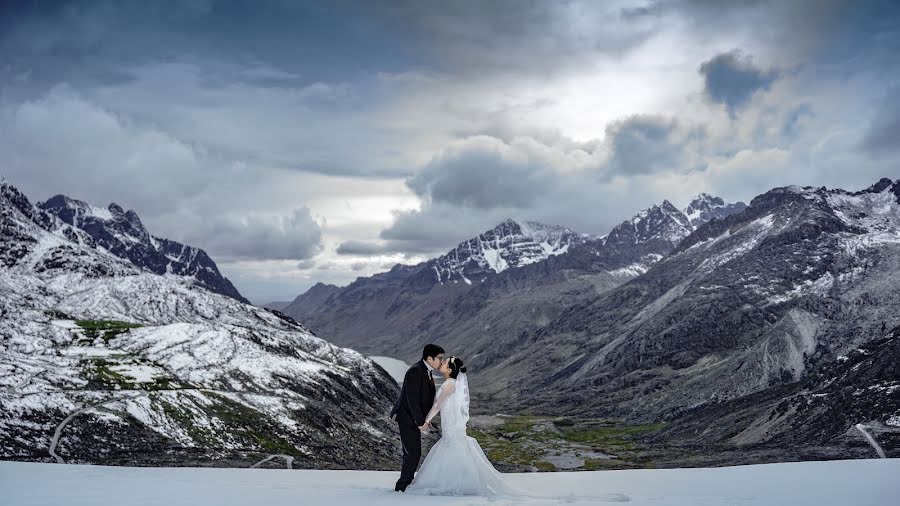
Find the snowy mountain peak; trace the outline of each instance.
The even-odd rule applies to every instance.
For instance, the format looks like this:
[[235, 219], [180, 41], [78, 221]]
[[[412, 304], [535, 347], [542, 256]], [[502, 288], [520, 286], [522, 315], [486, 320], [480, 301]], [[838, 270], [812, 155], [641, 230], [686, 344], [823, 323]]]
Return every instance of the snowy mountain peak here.
[[446, 254], [430, 261], [425, 269], [434, 276], [435, 281], [441, 284], [451, 281], [462, 281], [470, 284], [474, 281], [481, 281], [485, 276], [501, 272], [509, 268], [518, 267], [540, 261], [551, 256], [564, 253], [573, 245], [583, 243], [589, 237], [562, 226], [546, 224], [534, 221], [518, 221], [508, 218], [493, 228], [476, 237], [463, 242]]
[[694, 229], [687, 217], [668, 200], [664, 200], [661, 204], [656, 204], [639, 212], [629, 220], [624, 221], [612, 229], [605, 239], [605, 244], [612, 245], [631, 245], [655, 241], [660, 241], [674, 245]]
[[693, 198], [688, 206], [683, 211], [689, 216], [692, 214], [701, 212], [710, 209], [710, 208], [724, 206], [725, 202], [722, 198], [705, 193], [700, 193]]
[[3, 205], [10, 205], [27, 215], [31, 215], [33, 211], [30, 202], [24, 194], [11, 184], [4, 182], [0, 188], [0, 197]]
[[232, 297], [242, 302], [248, 302], [237, 290], [228, 279], [221, 275], [214, 261], [201, 249], [153, 236], [146, 230], [137, 213], [132, 210], [125, 210], [118, 204], [112, 203], [105, 210], [83, 201], [60, 194], [33, 206], [25, 198], [24, 213], [37, 212], [52, 217], [69, 226], [85, 237], [83, 242], [123, 259], [140, 268], [159, 274], [171, 274], [192, 277], [196, 283], [215, 292]]
[[705, 193], [700, 193], [695, 197], [683, 211], [694, 228], [695, 228], [713, 219], [721, 219], [727, 216], [743, 210], [747, 207], [743, 202], [727, 203], [720, 197], [715, 196]]
[[857, 193], [881, 193], [889, 190], [897, 198], [897, 202], [900, 203], [900, 179], [893, 181], [888, 178], [883, 178], [863, 191]]
[[837, 188], [833, 189], [829, 189], [824, 186], [818, 187], [793, 185], [775, 188], [763, 194], [756, 197], [754, 201], [758, 199], [765, 200], [770, 200], [779, 196], [794, 195], [801, 197], [805, 199], [820, 202], [825, 202], [836, 196], [857, 196], [877, 194], [889, 194], [894, 196], [896, 201], [900, 204], [900, 179], [896, 180], [892, 180], [888, 178], [881, 178], [880, 180], [868, 187], [860, 191], [852, 192]]
[[722, 199], [702, 192], [694, 198], [684, 210], [680, 210], [667, 199], [639, 212], [632, 217], [613, 228], [604, 240], [604, 244], [615, 246], [625, 246], [655, 242], [660, 245], [660, 253], [667, 252], [701, 225], [713, 219], [720, 219], [743, 210], [747, 207], [743, 202], [727, 203]]
[[[107, 208], [100, 208], [83, 201], [59, 194], [42, 203], [36, 204], [41, 208], [54, 214], [64, 221], [79, 228], [102, 226], [118, 232], [120, 236], [127, 236], [128, 242], [150, 242], [150, 236], [136, 212], [132, 210], [125, 211], [122, 207], [115, 203], [111, 203]], [[99, 222], [103, 225], [96, 224], [92, 225], [92, 222]]]

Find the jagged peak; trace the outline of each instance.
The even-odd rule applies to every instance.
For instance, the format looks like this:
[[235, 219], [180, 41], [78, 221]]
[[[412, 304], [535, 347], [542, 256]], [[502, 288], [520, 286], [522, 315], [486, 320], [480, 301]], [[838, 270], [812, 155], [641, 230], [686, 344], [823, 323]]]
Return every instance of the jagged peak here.
[[0, 186], [0, 193], [5, 196], [5, 195], [10, 194], [16, 195], [21, 193], [15, 186], [5, 180]]
[[890, 188], [895, 184], [900, 184], [900, 178], [896, 182], [886, 177], [883, 177], [877, 182], [862, 191], [861, 193], [880, 193]]
[[664, 199], [661, 203], [654, 203], [649, 207], [642, 210], [635, 214], [631, 219], [622, 221], [622, 224], [627, 224], [636, 225], [652, 214], [659, 213], [670, 215], [674, 213], [678, 215], [683, 215], [683, 212], [671, 203], [668, 199]]
[[31, 202], [26, 195], [13, 185], [7, 182], [0, 187], [0, 198], [8, 202], [15, 207], [21, 212], [29, 216], [34, 212], [32, 203]]
[[699, 209], [705, 207], [709, 207], [710, 205], [723, 206], [725, 205], [725, 201], [720, 197], [703, 192], [701, 192], [692, 198], [685, 211]]
[[521, 230], [522, 227], [518, 221], [511, 218], [506, 218], [496, 226], [480, 235], [492, 232], [501, 231], [506, 229]]
[[785, 194], [787, 193], [801, 195], [811, 199], [817, 196], [823, 197], [832, 194], [837, 194], [860, 195], [866, 193], [880, 193], [886, 190], [896, 191], [900, 192], [900, 179], [894, 180], [884, 177], [863, 190], [852, 192], [839, 188], [834, 188], [830, 189], [824, 186], [809, 186], [791, 185], [773, 188], [761, 195], [772, 194]]

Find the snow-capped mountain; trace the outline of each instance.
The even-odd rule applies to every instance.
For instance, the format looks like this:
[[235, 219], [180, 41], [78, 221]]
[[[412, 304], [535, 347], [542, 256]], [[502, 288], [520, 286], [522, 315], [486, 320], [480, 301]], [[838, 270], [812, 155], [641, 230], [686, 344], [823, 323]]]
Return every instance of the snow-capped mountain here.
[[562, 226], [548, 225], [532, 221], [517, 221], [507, 219], [492, 229], [462, 243], [449, 252], [428, 262], [424, 268], [429, 274], [433, 273], [435, 282], [441, 284], [451, 281], [460, 280], [470, 284], [474, 281], [482, 281], [485, 276], [513, 268], [541, 261], [549, 257], [565, 253], [571, 246], [583, 243], [591, 237], [586, 234], [580, 234]]
[[397, 385], [378, 365], [354, 351], [331, 345], [285, 315], [246, 304], [203, 287], [190, 276], [155, 274], [101, 247], [92, 236], [36, 206], [10, 184], [0, 186], [0, 410], [0, 459], [118, 464], [247, 466], [275, 455], [304, 468], [388, 468], [394, 464], [396, 448], [393, 425], [386, 415], [397, 392]]
[[564, 227], [506, 220], [487, 232], [463, 242], [448, 253], [414, 266], [396, 265], [391, 271], [357, 279], [346, 287], [318, 284], [299, 296], [284, 309], [285, 313], [308, 324], [317, 332], [343, 345], [378, 355], [401, 352], [403, 358], [412, 359], [426, 341], [443, 335], [446, 343], [463, 342], [470, 348], [480, 343], [514, 340], [524, 331], [539, 328], [562, 309], [583, 299], [588, 300], [643, 273], [676, 247], [679, 241], [694, 230], [688, 218], [666, 200], [641, 212], [617, 226], [604, 237], [593, 237]]
[[690, 234], [694, 228], [686, 215], [667, 200], [662, 202], [640, 212], [630, 219], [623, 222], [612, 229], [604, 240], [604, 245], [631, 245], [643, 243], [660, 243], [665, 247], [673, 248], [679, 242]]
[[727, 203], [721, 198], [704, 193], [700, 193], [692, 200], [686, 208], [682, 211], [688, 219], [694, 229], [707, 222], [713, 219], [723, 219], [732, 214], [742, 211], [747, 206], [743, 202]]
[[201, 249], [151, 235], [133, 210], [124, 211], [118, 204], [112, 203], [105, 209], [62, 195], [57, 195], [44, 202], [37, 203], [37, 207], [54, 215], [64, 222], [87, 233], [94, 241], [95, 245], [140, 267], [158, 274], [168, 273], [193, 277], [197, 283], [215, 292], [232, 297], [242, 302], [249, 303], [219, 271], [212, 259]]

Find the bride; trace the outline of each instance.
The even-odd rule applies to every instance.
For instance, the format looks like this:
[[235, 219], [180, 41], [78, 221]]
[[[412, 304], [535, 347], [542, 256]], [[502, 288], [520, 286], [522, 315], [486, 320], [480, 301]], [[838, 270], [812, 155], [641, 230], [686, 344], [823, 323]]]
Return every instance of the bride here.
[[469, 418], [469, 392], [465, 366], [459, 357], [452, 357], [442, 363], [438, 371], [446, 378], [437, 393], [435, 402], [427, 417], [423, 426], [426, 432], [431, 420], [440, 412], [441, 418], [441, 438], [430, 450], [412, 484], [408, 487], [407, 492], [436, 495], [523, 495], [521, 491], [505, 482], [501, 474], [492, 465], [475, 439], [466, 435], [466, 425]]

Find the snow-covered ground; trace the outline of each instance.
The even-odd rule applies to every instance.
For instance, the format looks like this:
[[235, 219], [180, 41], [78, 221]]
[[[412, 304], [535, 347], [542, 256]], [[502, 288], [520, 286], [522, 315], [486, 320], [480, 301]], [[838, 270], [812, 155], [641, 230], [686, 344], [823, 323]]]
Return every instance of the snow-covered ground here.
[[399, 473], [359, 471], [302, 471], [257, 469], [177, 468], [144, 468], [11, 462], [0, 462], [0, 503], [5, 506], [76, 505], [116, 504], [121, 506], [158, 504], [195, 506], [264, 504], [268, 506], [287, 505], [399, 505], [556, 504], [560, 503], [595, 504], [625, 501], [633, 505], [767, 505], [838, 505], [845, 506], [896, 505], [900, 499], [900, 458], [769, 464], [733, 467], [555, 473], [505, 474], [514, 485], [536, 491], [545, 499], [490, 499], [479, 497], [425, 497], [395, 493], [391, 488]]

